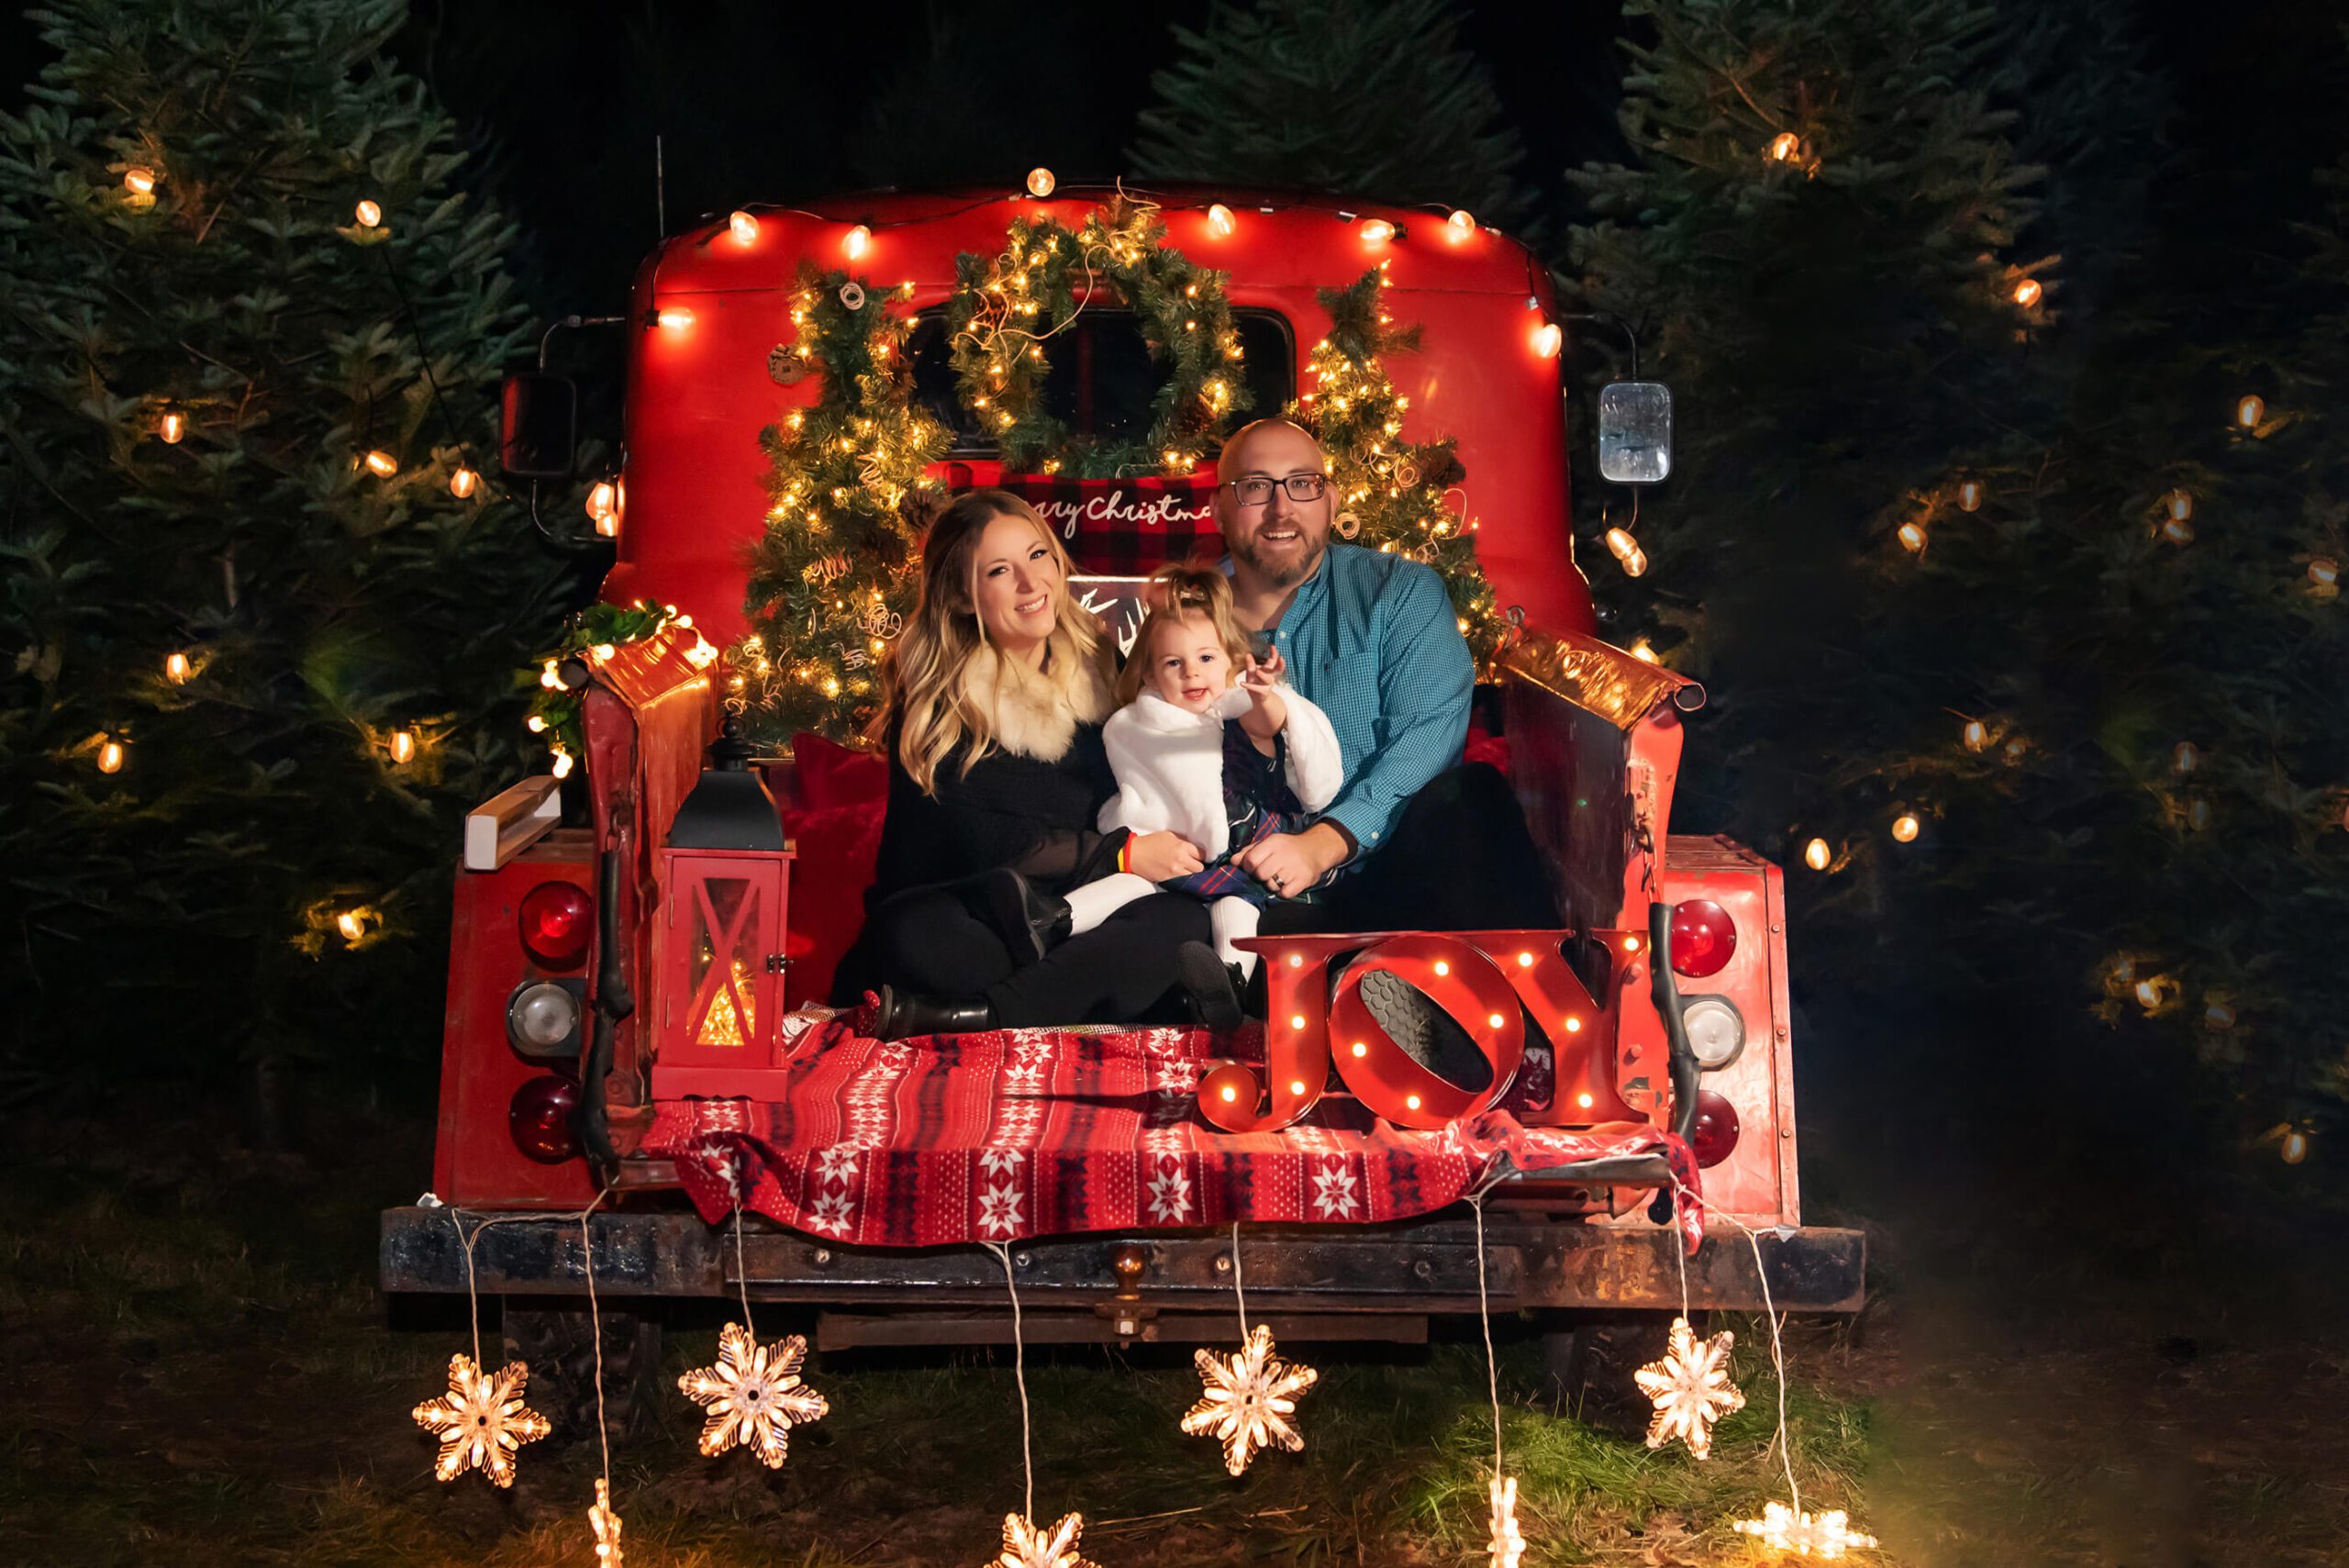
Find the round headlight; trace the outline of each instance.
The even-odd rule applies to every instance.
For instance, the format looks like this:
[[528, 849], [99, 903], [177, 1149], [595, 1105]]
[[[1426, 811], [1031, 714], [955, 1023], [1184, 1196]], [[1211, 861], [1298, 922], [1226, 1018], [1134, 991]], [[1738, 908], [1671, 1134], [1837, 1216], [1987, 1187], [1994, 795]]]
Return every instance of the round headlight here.
[[556, 983], [540, 981], [519, 987], [509, 1001], [507, 1018], [509, 1036], [518, 1050], [530, 1056], [555, 1054], [576, 1035], [579, 1018], [578, 1000], [569, 989]]
[[1702, 1070], [1714, 1070], [1727, 1066], [1739, 1055], [1745, 1039], [1742, 1017], [1728, 998], [1709, 995], [1691, 999], [1683, 1007], [1682, 1018], [1694, 1053]]

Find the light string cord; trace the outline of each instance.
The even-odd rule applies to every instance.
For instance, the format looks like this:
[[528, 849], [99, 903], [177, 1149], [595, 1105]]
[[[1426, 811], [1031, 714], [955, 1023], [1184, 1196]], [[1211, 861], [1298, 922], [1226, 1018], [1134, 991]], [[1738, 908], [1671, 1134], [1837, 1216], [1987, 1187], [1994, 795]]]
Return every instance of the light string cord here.
[[1015, 1355], [1015, 1380], [1020, 1403], [1024, 1486], [1024, 1518], [1034, 1521], [1031, 1414], [1024, 1376], [1024, 1340], [1021, 1313], [1008, 1245], [992, 1241], [981, 1244], [996, 1254], [1003, 1268], [1012, 1312]]
[[1235, 1298], [1241, 1340], [1245, 1342], [1249, 1334], [1249, 1327], [1245, 1310], [1244, 1294], [1240, 1243], [1240, 1221], [1234, 1220], [1232, 1228], [1232, 1245], [1231, 1251]]
[[614, 1186], [608, 1183], [585, 1207], [579, 1211], [551, 1215], [533, 1213], [484, 1216], [469, 1233], [462, 1220], [466, 1211], [461, 1207], [450, 1206], [447, 1210], [459, 1238], [465, 1263], [470, 1325], [474, 1362], [477, 1367], [483, 1364], [478, 1307], [478, 1292], [473, 1247], [483, 1232], [495, 1226], [518, 1222], [578, 1219], [584, 1223], [607, 1200]]
[[743, 1209], [738, 1198], [733, 1212], [733, 1239], [737, 1262], [737, 1282], [743, 1316], [745, 1331], [755, 1334], [747, 1286], [747, 1273], [744, 1262], [743, 1237]]
[[1486, 1188], [1480, 1188], [1470, 1195], [1469, 1200], [1475, 1218], [1480, 1319], [1486, 1358], [1495, 1442], [1495, 1480], [1497, 1484], [1503, 1478], [1502, 1413], [1497, 1389], [1497, 1369], [1491, 1334], [1483, 1207]]
[[596, 1429], [599, 1440], [604, 1496], [608, 1499], [610, 1489], [610, 1462], [604, 1385], [604, 1363], [600, 1327], [600, 1310], [595, 1284], [589, 1211], [583, 1211], [580, 1217], [583, 1265], [591, 1320], [591, 1340], [594, 1349], [594, 1362]]
[[[1695, 1204], [1710, 1219], [1722, 1220], [1744, 1236], [1753, 1253], [1766, 1323], [1769, 1329], [1773, 1365], [1776, 1380], [1776, 1422], [1773, 1441], [1779, 1452], [1789, 1492], [1789, 1505], [1798, 1518], [1801, 1512], [1799, 1490], [1792, 1463], [1787, 1409], [1787, 1384], [1780, 1322], [1774, 1305], [1759, 1242], [1759, 1233], [1734, 1217], [1716, 1207], [1675, 1176], [1673, 1183], [1679, 1202]], [[1684, 1300], [1686, 1292], [1684, 1262]]]

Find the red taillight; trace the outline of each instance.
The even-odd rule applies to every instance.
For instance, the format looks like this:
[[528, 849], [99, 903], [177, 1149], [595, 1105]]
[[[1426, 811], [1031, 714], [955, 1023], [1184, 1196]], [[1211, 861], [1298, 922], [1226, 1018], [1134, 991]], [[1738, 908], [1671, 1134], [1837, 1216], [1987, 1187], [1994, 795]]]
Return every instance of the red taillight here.
[[1693, 979], [1715, 975], [1726, 965], [1736, 950], [1737, 939], [1734, 923], [1722, 906], [1708, 898], [1680, 902], [1674, 906], [1670, 930], [1670, 954], [1673, 970]]
[[593, 934], [591, 900], [581, 889], [566, 882], [549, 882], [533, 888], [520, 902], [518, 919], [520, 939], [527, 952], [541, 965], [557, 969], [575, 968], [586, 958]]
[[550, 1074], [529, 1079], [516, 1090], [509, 1106], [509, 1127], [516, 1145], [531, 1159], [549, 1163], [563, 1162], [578, 1155], [580, 1148], [573, 1123], [580, 1097], [577, 1084], [566, 1077]]
[[1742, 1127], [1734, 1107], [1727, 1098], [1713, 1091], [1699, 1091], [1689, 1140], [1699, 1167], [1711, 1167], [1727, 1159], [1736, 1145]]

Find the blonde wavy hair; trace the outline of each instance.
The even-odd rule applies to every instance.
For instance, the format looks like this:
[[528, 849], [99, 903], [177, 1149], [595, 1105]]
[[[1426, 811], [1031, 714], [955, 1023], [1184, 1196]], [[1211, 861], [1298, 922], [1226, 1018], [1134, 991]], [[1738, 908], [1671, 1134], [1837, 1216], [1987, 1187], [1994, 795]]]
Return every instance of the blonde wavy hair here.
[[1136, 700], [1148, 673], [1152, 639], [1160, 627], [1202, 617], [1208, 621], [1228, 656], [1234, 682], [1252, 658], [1251, 638], [1236, 620], [1230, 580], [1215, 566], [1182, 563], [1162, 566], [1151, 577], [1143, 600], [1150, 606], [1115, 686], [1116, 701], [1122, 706]]
[[1002, 489], [979, 489], [957, 496], [931, 521], [923, 542], [919, 602], [885, 659], [882, 673], [885, 699], [869, 733], [883, 747], [892, 727], [898, 727], [897, 758], [924, 793], [935, 795], [937, 769], [960, 743], [969, 742], [961, 765], [963, 774], [995, 748], [996, 717], [971, 699], [963, 678], [973, 659], [1001, 656], [988, 641], [975, 602], [975, 550], [986, 527], [999, 517], [1014, 516], [1027, 520], [1048, 547], [1060, 576], [1054, 594], [1054, 628], [1047, 642], [1046, 661], [1097, 662], [1101, 655], [1097, 622], [1067, 591], [1074, 564], [1053, 531], [1026, 501]]

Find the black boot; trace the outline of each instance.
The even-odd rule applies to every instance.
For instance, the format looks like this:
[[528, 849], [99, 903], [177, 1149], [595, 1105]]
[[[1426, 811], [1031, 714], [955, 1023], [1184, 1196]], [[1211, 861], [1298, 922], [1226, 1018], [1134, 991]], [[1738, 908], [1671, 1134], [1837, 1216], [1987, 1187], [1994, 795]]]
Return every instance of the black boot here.
[[1242, 1018], [1239, 997], [1232, 983], [1232, 974], [1211, 946], [1202, 942], [1187, 941], [1177, 947], [1178, 980], [1189, 1001], [1197, 1021], [1219, 1034], [1237, 1029]]
[[1048, 951], [1071, 935], [1072, 911], [1066, 900], [1038, 890], [1023, 874], [1006, 867], [986, 873], [981, 902], [987, 922], [1010, 951], [1015, 965], [1022, 967], [1041, 961]]
[[924, 996], [885, 984], [878, 988], [878, 1006], [873, 1026], [874, 1039], [890, 1041], [915, 1036], [974, 1032], [997, 1027], [991, 1005], [985, 1000], [956, 1002]]

